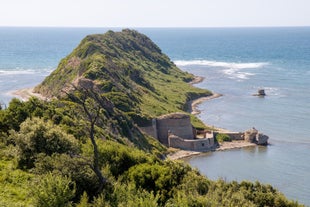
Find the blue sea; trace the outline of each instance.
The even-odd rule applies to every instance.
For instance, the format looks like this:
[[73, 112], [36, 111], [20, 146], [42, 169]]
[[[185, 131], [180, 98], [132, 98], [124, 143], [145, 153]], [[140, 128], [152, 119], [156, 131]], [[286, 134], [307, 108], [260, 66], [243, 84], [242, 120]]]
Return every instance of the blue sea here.
[[[202, 83], [197, 84], [198, 87], [209, 89], [224, 96], [200, 104], [198, 108], [202, 111], [198, 116], [207, 124], [235, 131], [243, 131], [253, 127], [270, 137], [270, 145], [266, 147], [256, 147], [208, 153], [185, 160], [191, 165], [197, 168], [209, 178], [214, 179], [259, 181], [263, 183], [269, 183], [276, 187], [288, 197], [310, 206], [310, 54], [310, 27], [291, 27], [287, 28], [201, 28], [197, 29], [189, 28], [135, 28], [150, 37], [181, 69], [206, 78]], [[0, 27], [0, 103], [6, 106], [12, 97], [11, 92], [15, 90], [34, 86], [38, 84], [52, 71], [56, 68], [60, 60], [71, 52], [87, 34], [102, 33], [108, 30], [107, 28], [11, 28]], [[265, 89], [267, 96], [262, 98], [253, 95], [259, 89]], [[118, 31], [121, 29], [113, 28]]]

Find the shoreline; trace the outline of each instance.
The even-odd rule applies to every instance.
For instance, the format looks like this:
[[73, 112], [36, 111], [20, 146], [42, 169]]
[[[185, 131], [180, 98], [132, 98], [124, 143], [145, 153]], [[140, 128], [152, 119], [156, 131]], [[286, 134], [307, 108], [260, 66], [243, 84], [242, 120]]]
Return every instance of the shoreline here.
[[[211, 95], [200, 97], [196, 99], [191, 100], [187, 102], [188, 108], [188, 112], [194, 115], [200, 114], [201, 112], [201, 111], [197, 109], [197, 106], [203, 102], [209, 100], [221, 97], [222, 96], [224, 95], [216, 93], [215, 93], [211, 91]], [[203, 82], [205, 78], [200, 76], [195, 76], [193, 80], [189, 82], [190, 85], [194, 85]]]
[[189, 112], [194, 115], [197, 115], [201, 113], [201, 111], [197, 109], [198, 105], [206, 101], [221, 97], [222, 96], [223, 96], [222, 94], [214, 93], [212, 91], [212, 95], [198, 98], [199, 99], [195, 99], [191, 101], [189, 101], [190, 108]]
[[[176, 160], [184, 159], [190, 157], [212, 152], [218, 151], [222, 151], [235, 149], [239, 149], [249, 147], [253, 147], [257, 146], [256, 144], [252, 143], [242, 140], [234, 140], [236, 141], [227, 142], [223, 142], [219, 144], [219, 147], [214, 150], [206, 151], [208, 152], [195, 151], [191, 151], [181, 150], [181, 149], [167, 155], [167, 159]], [[223, 96], [222, 94], [214, 93], [212, 91], [212, 95], [198, 98], [190, 101], [187, 103], [189, 107], [189, 113], [194, 114], [192, 115], [197, 115], [201, 113], [201, 111], [197, 109], [198, 105], [205, 101], [211, 100]], [[189, 83], [192, 85], [202, 82], [204, 79], [203, 77], [195, 76], [194, 80]], [[229, 130], [212, 126], [212, 128], [213, 128], [219, 132], [232, 132]], [[211, 127], [211, 126], [205, 123], [204, 123], [207, 127]]]
[[201, 155], [209, 153], [211, 153], [219, 151], [225, 151], [235, 149], [240, 149], [250, 147], [256, 147], [257, 145], [253, 143], [248, 142], [239, 140], [239, 141], [224, 142], [220, 144], [220, 146], [214, 150], [206, 151], [193, 151], [181, 150], [181, 149], [167, 155], [167, 159], [174, 160], [181, 160], [189, 158], [194, 156]]
[[10, 92], [10, 94], [14, 95], [12, 96], [16, 96], [22, 100], [25, 101], [29, 100], [31, 97], [35, 97], [41, 100], [48, 100], [47, 98], [42, 95], [38, 93], [34, 93], [34, 91], [33, 93], [34, 87], [31, 88], [28, 88], [20, 89]]

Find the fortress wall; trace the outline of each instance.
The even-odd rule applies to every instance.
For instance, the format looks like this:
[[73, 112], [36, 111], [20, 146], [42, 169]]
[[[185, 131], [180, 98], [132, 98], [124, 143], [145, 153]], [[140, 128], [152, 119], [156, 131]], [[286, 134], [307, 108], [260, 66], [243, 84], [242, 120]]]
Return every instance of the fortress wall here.
[[191, 140], [186, 140], [181, 138], [177, 136], [172, 136], [174, 135], [170, 136], [169, 137], [169, 145], [170, 147], [179, 148], [184, 150], [203, 151], [209, 151], [213, 149], [214, 147], [214, 138], [197, 139]]
[[185, 142], [184, 139], [181, 138], [176, 136], [170, 136], [169, 139], [169, 147], [179, 148], [185, 150], [192, 150], [194, 148], [194, 144], [190, 142]]
[[194, 133], [190, 120], [189, 116], [185, 117], [179, 118], [173, 118], [157, 119], [156, 123], [157, 127], [157, 136], [160, 142], [164, 144], [168, 145], [168, 136], [169, 136], [168, 132], [177, 136], [181, 137], [185, 139], [194, 139]]
[[142, 131], [147, 134], [157, 139], [157, 133], [153, 126], [150, 126], [146, 127], [139, 127], [141, 131]]

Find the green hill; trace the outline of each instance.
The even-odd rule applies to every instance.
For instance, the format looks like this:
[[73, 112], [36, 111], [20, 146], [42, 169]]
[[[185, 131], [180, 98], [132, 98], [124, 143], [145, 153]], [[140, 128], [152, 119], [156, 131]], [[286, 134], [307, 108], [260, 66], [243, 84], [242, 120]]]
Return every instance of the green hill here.
[[35, 91], [47, 97], [58, 97], [63, 95], [63, 91], [70, 91], [73, 85], [82, 85], [86, 82], [94, 84], [98, 91], [106, 96], [119, 109], [134, 117], [149, 118], [168, 113], [186, 110], [186, 101], [195, 98], [212, 94], [209, 91], [193, 87], [187, 83], [193, 79], [194, 75], [181, 71], [148, 37], [135, 31], [126, 29], [121, 32], [108, 31], [106, 34], [90, 35], [83, 39], [79, 46], [69, 55], [61, 61], [57, 69], [43, 81], [43, 83], [36, 87]]

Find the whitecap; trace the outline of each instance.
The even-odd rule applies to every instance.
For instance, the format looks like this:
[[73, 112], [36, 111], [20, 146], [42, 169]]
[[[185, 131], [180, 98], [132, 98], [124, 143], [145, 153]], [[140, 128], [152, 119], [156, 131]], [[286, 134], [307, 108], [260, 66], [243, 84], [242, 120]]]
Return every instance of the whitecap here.
[[202, 60], [193, 60], [187, 61], [181, 60], [178, 60], [174, 61], [176, 65], [180, 67], [189, 66], [205, 66], [222, 68], [224, 70], [220, 71], [229, 77], [227, 78], [234, 79], [238, 79], [239, 81], [247, 79], [251, 76], [255, 75], [254, 73], [246, 71], [244, 70], [251, 69], [256, 69], [261, 68], [269, 64], [270, 63], [264, 62], [251, 62], [247, 63], [227, 62], [216, 61]]
[[182, 66], [199, 65], [203, 66], [220, 67], [224, 68], [243, 69], [247, 69], [260, 68], [269, 64], [270, 63], [264, 62], [253, 62], [247, 63], [229, 62], [214, 61], [206, 60], [191, 60], [187, 61], [183, 60], [177, 60], [173, 62], [178, 66]]
[[27, 69], [25, 70], [0, 70], [0, 74], [1, 76], [12, 75], [26, 75], [35, 74], [36, 71], [35, 70]]

